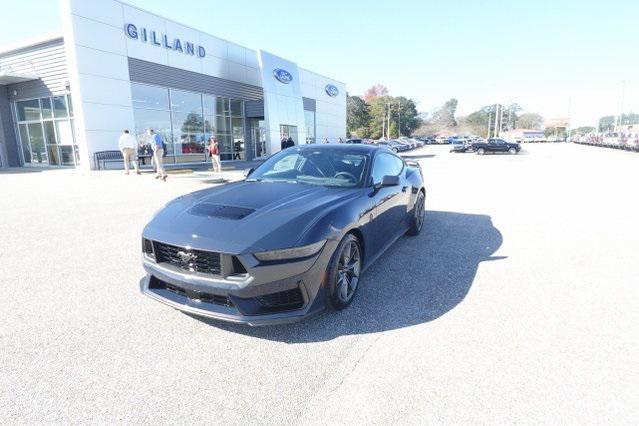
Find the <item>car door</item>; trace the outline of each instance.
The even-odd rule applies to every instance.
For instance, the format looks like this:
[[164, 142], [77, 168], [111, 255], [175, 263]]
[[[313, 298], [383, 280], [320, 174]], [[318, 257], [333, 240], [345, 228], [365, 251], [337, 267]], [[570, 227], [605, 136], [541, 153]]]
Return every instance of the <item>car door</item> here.
[[[410, 191], [405, 177], [406, 169], [402, 159], [391, 153], [381, 152], [375, 156], [371, 173], [375, 211], [375, 217], [373, 225], [374, 235], [374, 248], [376, 253], [386, 248], [395, 238], [398, 234], [403, 233], [406, 227], [406, 212]], [[381, 187], [382, 177], [387, 176], [399, 176], [399, 185]]]

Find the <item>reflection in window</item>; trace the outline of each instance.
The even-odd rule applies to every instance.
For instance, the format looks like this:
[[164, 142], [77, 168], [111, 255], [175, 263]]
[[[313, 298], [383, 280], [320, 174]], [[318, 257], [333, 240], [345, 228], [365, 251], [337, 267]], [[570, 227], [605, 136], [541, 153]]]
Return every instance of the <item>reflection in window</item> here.
[[31, 157], [34, 162], [39, 163], [47, 163], [47, 158], [44, 141], [44, 136], [42, 128], [42, 124], [39, 122], [35, 123], [28, 124], [29, 140], [31, 151]]
[[307, 144], [316, 142], [315, 135], [315, 111], [310, 111], [304, 110], [305, 119], [306, 133], [307, 134], [306, 141]]
[[31, 163], [31, 152], [29, 144], [29, 140], [27, 128], [27, 124], [19, 124], [19, 132], [20, 136], [23, 155], [24, 161], [26, 163]]
[[132, 83], [132, 93], [133, 107], [142, 108], [168, 110], [169, 108], [169, 104], [168, 89], [134, 83]]
[[53, 103], [54, 117], [57, 118], [67, 118], [68, 116], [66, 104], [66, 96], [58, 96], [53, 98]]
[[202, 105], [201, 96], [200, 94], [170, 89], [171, 111], [191, 112], [202, 115]]
[[161, 136], [166, 145], [166, 151], [167, 155], [172, 154], [173, 152], [171, 125], [171, 119], [169, 111], [152, 110], [138, 109], [134, 109], [135, 133], [138, 143], [141, 147], [138, 151], [149, 158], [152, 154], [150, 129]]
[[23, 101], [16, 103], [17, 112], [19, 121], [33, 121], [41, 119], [40, 112], [40, 105], [38, 99], [31, 100]]
[[53, 114], [51, 100], [50, 98], [42, 98], [41, 100], [42, 114], [42, 118], [45, 119], [49, 119], [53, 118]]
[[236, 100], [230, 100], [230, 107], [231, 115], [235, 117], [241, 117], [243, 116], [242, 105], [242, 101]]

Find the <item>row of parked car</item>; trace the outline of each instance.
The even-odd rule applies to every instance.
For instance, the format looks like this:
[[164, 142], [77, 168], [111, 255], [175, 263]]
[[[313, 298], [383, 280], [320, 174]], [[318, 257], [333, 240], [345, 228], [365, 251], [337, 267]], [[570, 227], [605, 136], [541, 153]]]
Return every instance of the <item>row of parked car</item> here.
[[573, 142], [580, 144], [597, 146], [609, 148], [625, 150], [639, 152], [639, 133], [629, 134], [612, 132], [614, 133], [593, 134], [595, 135], [582, 136], [573, 140]]
[[520, 152], [521, 148], [520, 144], [516, 142], [510, 142], [500, 138], [494, 138], [484, 139], [477, 137], [458, 137], [452, 139], [450, 153], [460, 153], [473, 152], [479, 155], [483, 155], [487, 153], [503, 153], [516, 154]]
[[387, 147], [394, 152], [398, 153], [407, 151], [424, 146], [426, 144], [422, 141], [414, 138], [406, 137], [401, 137], [396, 139], [384, 139], [376, 140], [364, 138], [355, 138], [346, 140], [346, 143], [351, 144], [369, 144], [382, 145]]

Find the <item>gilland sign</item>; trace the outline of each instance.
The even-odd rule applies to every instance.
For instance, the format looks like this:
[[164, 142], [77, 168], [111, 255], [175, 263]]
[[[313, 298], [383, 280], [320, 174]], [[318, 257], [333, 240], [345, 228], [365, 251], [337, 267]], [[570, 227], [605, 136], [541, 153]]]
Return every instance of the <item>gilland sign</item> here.
[[129, 38], [160, 47], [193, 56], [204, 58], [206, 55], [206, 51], [204, 47], [191, 42], [182, 40], [178, 38], [171, 38], [166, 34], [159, 34], [155, 31], [140, 27], [139, 29], [135, 24], [127, 23], [124, 27], [125, 33]]

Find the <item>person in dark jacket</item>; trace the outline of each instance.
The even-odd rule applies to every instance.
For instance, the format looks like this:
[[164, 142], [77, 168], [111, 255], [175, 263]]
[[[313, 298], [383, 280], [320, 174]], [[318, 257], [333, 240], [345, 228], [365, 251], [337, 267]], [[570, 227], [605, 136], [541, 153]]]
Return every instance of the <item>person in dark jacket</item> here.
[[290, 137], [288, 137], [287, 142], [287, 148], [293, 147], [295, 144], [292, 138]]
[[281, 142], [281, 150], [283, 150], [287, 148], [287, 139], [286, 137], [282, 137]]

